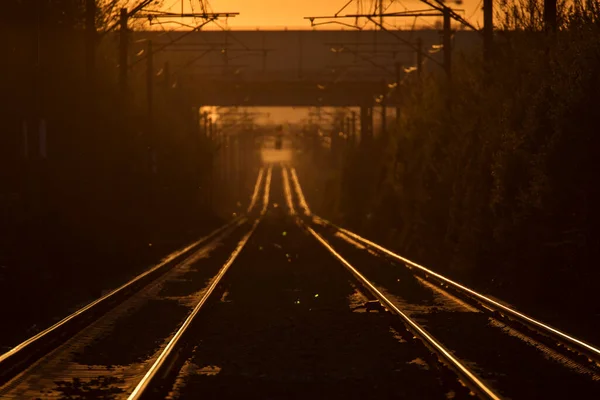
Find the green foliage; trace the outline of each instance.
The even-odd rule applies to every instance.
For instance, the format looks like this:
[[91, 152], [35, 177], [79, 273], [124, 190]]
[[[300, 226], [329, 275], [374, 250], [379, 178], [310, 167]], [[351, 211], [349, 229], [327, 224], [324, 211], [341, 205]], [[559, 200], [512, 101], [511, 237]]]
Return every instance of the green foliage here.
[[[449, 88], [444, 76], [431, 76], [420, 82], [413, 82], [403, 102], [400, 129], [369, 158], [387, 160], [368, 179], [384, 171], [384, 184], [373, 191], [355, 212], [358, 217], [373, 213], [377, 222], [373, 232], [393, 232], [380, 237], [409, 256], [448, 269], [468, 280], [473, 269], [480, 278], [503, 275], [527, 265], [533, 275], [545, 268], [555, 272], [570, 268], [587, 271], [598, 235], [591, 229], [594, 219], [592, 208], [597, 198], [593, 189], [594, 171], [599, 165], [597, 107], [600, 101], [600, 2], [589, 0], [559, 6], [559, 31], [555, 38], [541, 32], [539, 1], [530, 19], [527, 9], [508, 2], [503, 6], [505, 28], [497, 33], [491, 81], [485, 79], [482, 60], [478, 54], [454, 55], [453, 82]], [[348, 190], [344, 197], [355, 199], [359, 192]], [[371, 223], [362, 217], [363, 229]], [[384, 150], [394, 154], [383, 158]]]
[[[199, 168], [200, 163], [210, 162], [212, 156], [211, 143], [201, 138], [192, 110], [181, 91], [164, 85], [160, 76], [156, 77], [153, 124], [149, 122], [146, 104], [145, 67], [143, 63], [131, 69], [128, 98], [124, 100], [117, 83], [117, 41], [106, 35], [97, 43], [94, 81], [88, 80], [86, 68], [85, 0], [11, 0], [5, 5], [8, 11], [1, 21], [0, 30], [11, 45], [7, 49], [7, 61], [1, 64], [3, 108], [0, 112], [0, 123], [4, 127], [0, 140], [0, 164], [3, 184], [0, 188], [0, 220], [8, 225], [9, 220], [27, 232], [27, 223], [46, 227], [61, 223], [75, 231], [85, 227], [81, 234], [104, 234], [122, 228], [123, 239], [137, 235], [136, 229], [146, 235], [167, 225], [175, 229], [184, 224], [191, 226], [212, 211], [201, 202], [200, 186], [208, 180], [209, 168]], [[126, 1], [98, 2], [97, 29], [102, 31]], [[40, 118], [47, 122], [47, 159], [40, 158], [37, 132]], [[157, 151], [157, 172], [153, 175], [148, 147], [153, 143]], [[24, 139], [22, 124], [28, 128], [28, 136]], [[27, 143], [29, 150], [26, 156], [23, 149]], [[4, 23], [8, 15], [13, 23]]]

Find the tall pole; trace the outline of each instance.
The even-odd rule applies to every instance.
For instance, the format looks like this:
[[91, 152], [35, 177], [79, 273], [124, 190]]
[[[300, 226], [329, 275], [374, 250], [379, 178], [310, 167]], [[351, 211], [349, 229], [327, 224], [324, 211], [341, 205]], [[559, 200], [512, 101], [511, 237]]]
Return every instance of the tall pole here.
[[[34, 121], [32, 124], [37, 131], [31, 135], [32, 141], [32, 146], [37, 146], [39, 150], [38, 156], [42, 156], [42, 147], [45, 141], [44, 134], [44, 83], [45, 81], [43, 71], [43, 54], [42, 50], [44, 39], [44, 28], [45, 22], [43, 5], [41, 1], [37, 1], [37, 37], [36, 39], [37, 43], [35, 69], [35, 77], [33, 81], [34, 99], [35, 105], [33, 110], [34, 114]], [[31, 188], [35, 190], [40, 188], [38, 185], [41, 181], [30, 181], [35, 185]], [[39, 198], [42, 194], [36, 194], [32, 197], [35, 199]], [[37, 138], [37, 143], [35, 142]]]
[[387, 134], [387, 108], [385, 104], [386, 103], [382, 103], [381, 108], [381, 129], [382, 137], [385, 138]]
[[[209, 175], [210, 182], [209, 183], [209, 203], [212, 210], [214, 199], [214, 172], [216, 157], [214, 151], [211, 155], [211, 161]], [[207, 127], [207, 135], [209, 139], [212, 139], [212, 131], [213, 129], [212, 118], [208, 116], [208, 113], [206, 113], [206, 118], [205, 122]]]
[[484, 24], [484, 61], [486, 65], [489, 64], [493, 45], [493, 29], [494, 31], [493, 22], [493, 0], [483, 0]]
[[383, 16], [384, 11], [383, 6], [383, 0], [379, 0], [379, 22], [380, 30], [382, 30], [384, 29], [383, 24], [384, 17]]
[[448, 80], [452, 79], [451, 78], [451, 67], [452, 57], [451, 50], [452, 45], [451, 34], [452, 36], [451, 27], [451, 23], [450, 8], [445, 6], [443, 10], [443, 40], [444, 62], [444, 66]]
[[209, 136], [208, 123], [208, 112], [204, 111], [202, 115], [203, 121], [203, 132], [206, 138], [211, 137]]
[[419, 79], [419, 81], [422, 77], [423, 57], [423, 49], [422, 40], [420, 37], [416, 39], [417, 51], [416, 57], [417, 59], [417, 75]]
[[95, 65], [96, 39], [96, 9], [97, 11], [96, 0], [86, 0], [86, 72], [86, 76], [89, 90], [91, 91], [94, 85]]
[[544, 0], [544, 20], [545, 30], [549, 33], [555, 33], [557, 29], [557, 0]]
[[147, 80], [146, 84], [147, 94], [147, 107], [148, 119], [151, 127], [152, 126], [153, 108], [153, 91], [154, 77], [153, 54], [153, 45], [152, 40], [148, 40], [147, 45], [147, 67], [146, 76]]
[[382, 88], [384, 93], [384, 97], [382, 98], [381, 105], [381, 135], [384, 140], [387, 134], [387, 109], [385, 99], [385, 94], [387, 87], [385, 80], [383, 80], [382, 83]]
[[36, 119], [41, 119], [42, 115], [42, 92], [43, 88], [42, 71], [42, 29], [43, 11], [41, 2], [37, 2], [37, 43], [36, 66], [36, 82], [34, 88], [35, 88], [36, 102], [35, 100], [36, 106], [35, 111], [36, 115]]
[[229, 193], [231, 193], [231, 185], [226, 185], [226, 183], [230, 183], [231, 159], [231, 152], [230, 139], [229, 135], [225, 134], [218, 138], [221, 145], [221, 149], [220, 166], [218, 171], [220, 178], [220, 182], [218, 182], [218, 186], [221, 190], [220, 191], [222, 201], [224, 197], [223, 195], [227, 193], [227, 189], [229, 189]]
[[223, 67], [222, 74], [226, 76], [229, 72], [229, 64], [228, 43], [228, 36], [229, 36], [226, 31], [225, 34], [225, 45], [223, 49], [222, 48], [223, 60]]
[[157, 172], [157, 166], [153, 120], [153, 94], [154, 76], [153, 53], [153, 44], [151, 40], [148, 40], [147, 45], [147, 63], [146, 80], [147, 78], [146, 86], [147, 98], [148, 138], [150, 154], [150, 165], [152, 174]]
[[400, 125], [400, 118], [401, 114], [400, 103], [400, 94], [401, 72], [401, 64], [398, 62], [395, 63], [396, 81], [395, 93], [396, 111], [396, 129], [399, 133]]
[[302, 71], [303, 65], [303, 46], [302, 35], [302, 31], [298, 31], [298, 78], [302, 79], [303, 75]]
[[359, 141], [361, 147], [367, 147], [372, 144], [373, 136], [373, 107], [370, 103], [366, 103], [360, 106], [360, 118], [361, 122], [360, 129], [360, 143]]
[[356, 140], [356, 127], [357, 129], [356, 122], [356, 111], [353, 110], [352, 112], [351, 123], [351, 133], [352, 143], [355, 144]]
[[163, 83], [164, 85], [165, 91], [168, 91], [170, 87], [170, 65], [168, 61], [166, 61], [164, 65], [163, 71], [164, 79]]
[[119, 47], [119, 83], [120, 89], [122, 96], [126, 96], [128, 85], [128, 26], [128, 13], [126, 8], [122, 8], [120, 11], [120, 24]]
[[351, 140], [352, 130], [352, 121], [350, 116], [346, 117], [346, 125], [345, 129], [346, 137], [347, 140]]

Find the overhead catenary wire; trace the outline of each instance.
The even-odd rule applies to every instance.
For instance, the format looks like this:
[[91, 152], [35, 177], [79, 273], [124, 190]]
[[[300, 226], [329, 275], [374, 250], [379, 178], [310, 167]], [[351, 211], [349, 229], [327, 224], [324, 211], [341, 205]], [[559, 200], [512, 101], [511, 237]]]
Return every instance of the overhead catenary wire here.
[[[180, 40], [199, 30], [204, 26], [209, 23], [213, 21], [213, 19], [209, 19], [190, 30], [184, 33], [177, 38], [173, 39], [168, 43], [164, 44], [153, 50], [152, 54], [155, 54], [161, 51]], [[139, 63], [145, 60], [150, 54], [145, 54], [144, 56], [130, 64], [128, 67], [132, 68]], [[215, 15], [214, 19], [218, 18]]]
[[[352, 15], [339, 15], [343, 9], [347, 8], [347, 4], [332, 16], [320, 17], [305, 17], [311, 20], [311, 25], [314, 19], [318, 19], [327, 18], [331, 19], [351, 17], [355, 19], [355, 23], [358, 27], [358, 20], [361, 18], [365, 18], [374, 23], [373, 18], [374, 16], [382, 17], [399, 16], [399, 13], [377, 13], [377, 6], [375, 5], [374, 11], [366, 14], [362, 11], [362, 2], [359, 0], [357, 2], [357, 13]], [[450, 18], [475, 31], [482, 35], [483, 31], [472, 24], [466, 19], [461, 16], [453, 9], [445, 5], [444, 0], [418, 0], [432, 8], [427, 11], [435, 11], [442, 13], [446, 10], [450, 13]], [[381, 27], [383, 24], [377, 24], [375, 25]], [[371, 3], [376, 5], [376, 2]], [[411, 12], [409, 9], [407, 12]], [[321, 26], [324, 23], [320, 23]]]

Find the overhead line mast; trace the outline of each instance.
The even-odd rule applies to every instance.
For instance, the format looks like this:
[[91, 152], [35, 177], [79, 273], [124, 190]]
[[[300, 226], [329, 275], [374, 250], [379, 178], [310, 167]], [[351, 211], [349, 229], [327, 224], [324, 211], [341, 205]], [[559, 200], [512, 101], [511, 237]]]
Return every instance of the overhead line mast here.
[[[452, 39], [451, 20], [453, 19], [483, 35], [483, 31], [476, 28], [463, 18], [453, 9], [445, 5], [443, 0], [420, 0], [425, 4], [429, 5], [432, 9], [418, 10], [413, 10], [385, 13], [383, 7], [383, 0], [377, 0], [378, 4], [374, 13], [360, 14], [361, 13], [353, 14], [340, 15], [340, 12], [347, 7], [348, 3], [339, 11], [332, 16], [322, 16], [304, 17], [311, 21], [311, 26], [315, 26], [314, 20], [323, 19], [333, 20], [343, 18], [366, 18], [382, 30], [387, 32], [395, 36], [400, 41], [417, 52], [419, 59], [426, 58], [438, 65], [443, 67], [449, 80], [451, 75], [451, 49]], [[386, 28], [383, 22], [385, 17], [443, 17], [443, 38], [444, 62], [441, 63], [424, 51], [420, 43], [414, 43], [399, 36]], [[491, 44], [491, 40], [493, 33], [489, 25], [485, 30], [485, 39], [484, 53], [489, 56]], [[491, 17], [485, 20], [491, 23]], [[486, 3], [491, 1], [493, 0], [486, 0]], [[490, 6], [487, 10], [491, 10]]]

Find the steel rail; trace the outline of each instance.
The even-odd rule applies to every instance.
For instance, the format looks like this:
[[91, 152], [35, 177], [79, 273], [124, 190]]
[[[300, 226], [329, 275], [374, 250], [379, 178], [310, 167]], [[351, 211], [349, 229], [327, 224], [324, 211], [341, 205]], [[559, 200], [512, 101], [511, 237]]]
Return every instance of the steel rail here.
[[440, 342], [416, 322], [403, 312], [354, 267], [345, 259], [322, 237], [310, 227], [302, 222], [302, 223], [311, 235], [316, 239], [337, 259], [380, 301], [389, 309], [399, 316], [411, 331], [433, 350], [442, 356], [450, 366], [463, 380], [467, 386], [481, 397], [497, 400], [502, 398], [489, 387], [473, 372], [459, 360]]
[[206, 302], [227, 271], [233, 263], [244, 247], [255, 230], [261, 219], [257, 219], [252, 226], [251, 230], [246, 234], [238, 244], [236, 248], [232, 253], [227, 261], [219, 271], [217, 275], [212, 281], [205, 293], [162, 352], [129, 396], [127, 400], [137, 400], [141, 398], [149, 387], [168, 358], [175, 349], [177, 344], [187, 330], [202, 307]]
[[282, 174], [284, 186], [284, 191], [286, 202], [287, 205], [290, 213], [290, 215], [295, 216], [296, 212], [293, 204], [293, 200], [291, 191], [289, 179], [288, 168], [286, 167], [282, 167], [281, 170], [282, 170]]
[[443, 282], [463, 293], [505, 313], [520, 321], [524, 322], [540, 330], [545, 333], [560, 339], [578, 349], [590, 354], [597, 359], [600, 359], [600, 349], [577, 338], [532, 317], [507, 306], [493, 299], [475, 291], [434, 271], [423, 266], [397, 254], [355, 233], [343, 228], [339, 227], [332, 223], [317, 216], [312, 216], [313, 222], [320, 225], [332, 227], [364, 245], [383, 253], [402, 262], [407, 266], [415, 268], [426, 274], [433, 276]]
[[241, 225], [247, 219], [244, 217], [238, 217], [221, 227], [184, 248], [171, 253], [158, 264], [138, 275], [132, 279], [101, 297], [93, 301], [49, 327], [30, 338], [17, 345], [0, 356], [0, 366], [12, 357], [19, 353], [53, 332], [63, 327], [71, 321], [88, 313], [95, 309], [101, 304], [114, 297], [149, 275], [179, 259], [183, 256], [189, 253], [194, 249], [230, 228]]
[[[98, 309], [98, 307], [123, 292], [150, 275], [162, 268], [175, 262], [203, 244], [204, 244], [227, 230], [236, 228], [246, 221], [246, 216], [239, 216], [214, 231], [183, 248], [173, 252], [161, 260], [161, 262], [133, 278], [127, 282], [97, 299], [91, 302], [42, 331], [22, 342], [6, 352], [0, 355], [0, 369], [4, 369], [5, 365], [17, 355], [22, 353], [36, 343], [63, 328], [78, 318], [83, 317]], [[262, 169], [260, 170], [255, 187], [255, 191], [257, 192], [262, 180]], [[248, 210], [249, 213], [254, 206], [255, 200]]]
[[194, 319], [230, 267], [236, 259], [261, 221], [266, 212], [268, 206], [271, 178], [272, 170], [272, 166], [269, 166], [265, 182], [265, 189], [263, 198], [264, 204], [259, 218], [255, 220], [250, 231], [241, 239], [236, 248], [214, 278], [200, 300], [169, 342], [129, 396], [127, 400], [137, 400], [141, 399], [154, 381], [162, 367], [173, 352], [176, 346], [192, 323]]
[[291, 170], [292, 179], [295, 189], [300, 205], [303, 210], [305, 215], [310, 216], [311, 212], [309, 207], [306, 201], [301, 187], [298, 179], [297, 176], [295, 168], [292, 167]]
[[265, 185], [265, 189], [263, 199], [263, 207], [261, 211], [261, 216], [265, 215], [268, 209], [269, 199], [270, 188], [272, 173], [272, 166], [269, 166], [266, 179]]
[[[340, 227], [320, 217], [307, 213], [306, 215], [312, 218], [313, 222], [320, 225], [329, 226], [334, 228], [360, 243], [398, 260], [402, 262], [407, 266], [415, 268], [426, 274], [433, 276], [461, 292], [466, 294], [492, 307], [498, 309], [514, 318], [538, 329], [542, 332], [559, 339], [572, 346], [595, 358], [598, 364], [600, 357], [600, 348], [596, 347], [532, 317], [502, 304], [499, 302], [446, 277], [432, 270], [399, 255], [355, 233]], [[302, 193], [301, 186], [296, 178], [294, 184], [297, 192]]]
[[258, 198], [258, 195], [260, 187], [262, 182], [264, 171], [264, 167], [261, 167], [259, 171], [258, 177], [256, 182], [254, 188], [250, 203], [248, 208], [247, 210], [248, 214], [254, 207]]

